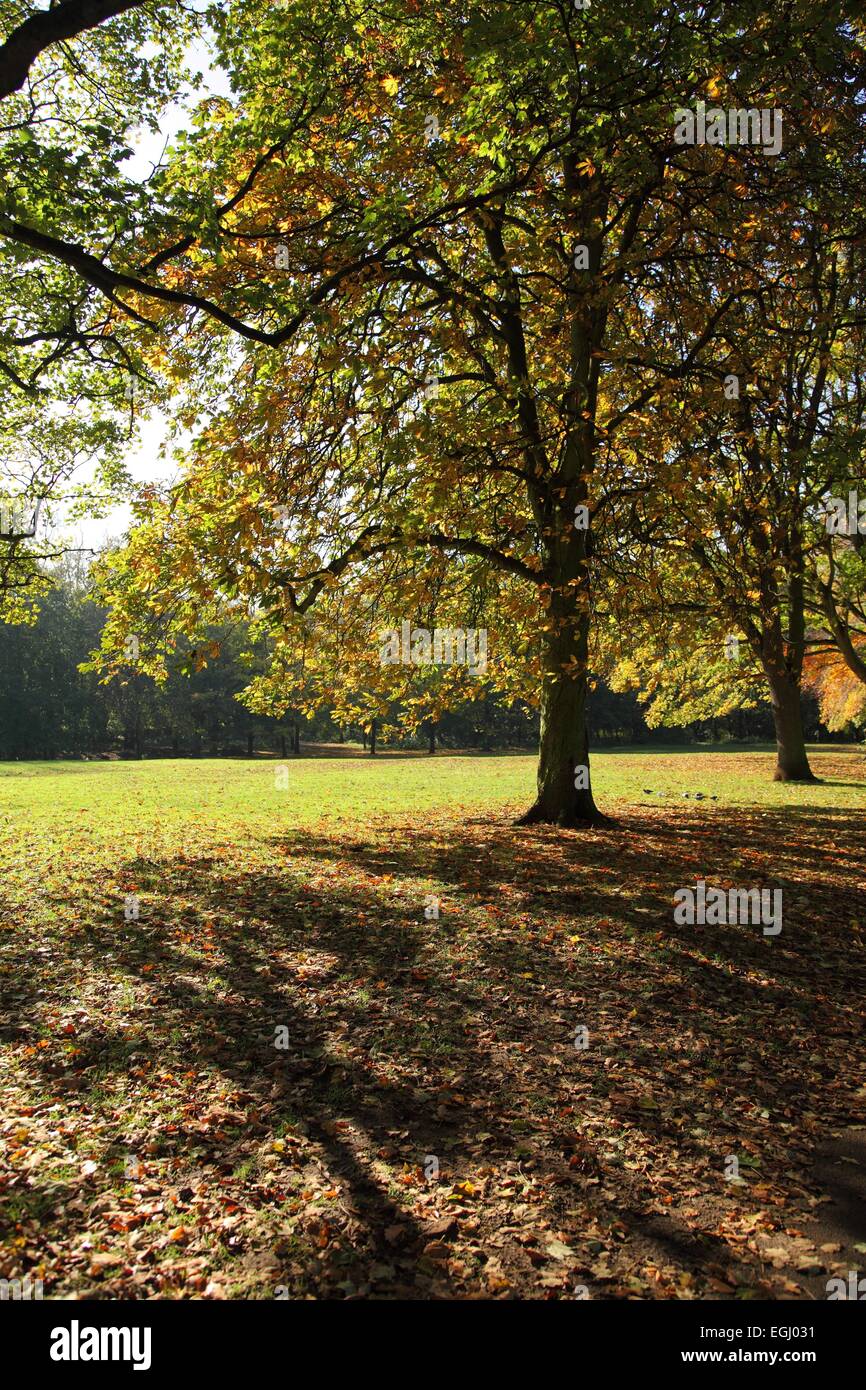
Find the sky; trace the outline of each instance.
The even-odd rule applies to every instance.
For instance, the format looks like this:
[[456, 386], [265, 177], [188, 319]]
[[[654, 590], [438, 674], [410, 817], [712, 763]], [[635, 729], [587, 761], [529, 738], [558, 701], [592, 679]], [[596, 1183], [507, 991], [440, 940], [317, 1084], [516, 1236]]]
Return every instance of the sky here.
[[[162, 451], [168, 440], [169, 429], [166, 417], [159, 410], [139, 426], [136, 439], [131, 444], [127, 464], [130, 476], [137, 483], [172, 480], [177, 476], [177, 466], [172, 459], [170, 442], [164, 455]], [[163, 154], [167, 143], [188, 124], [188, 110], [182, 101], [165, 108], [158, 133], [145, 128], [131, 134], [128, 142], [135, 154], [122, 165], [125, 175], [143, 181], [148, 178]], [[129, 505], [121, 504], [114, 507], [107, 516], [76, 521], [70, 532], [78, 546], [99, 550], [110, 540], [119, 538], [131, 522], [131, 513]], [[187, 66], [203, 74], [203, 88], [195, 92], [190, 89], [188, 99], [193, 102], [205, 95], [231, 96], [227, 73], [212, 64], [206, 44], [199, 40], [189, 46], [186, 56]], [[157, 45], [149, 44], [143, 47], [144, 57], [153, 56]], [[82, 471], [81, 480], [86, 482], [86, 474]]]

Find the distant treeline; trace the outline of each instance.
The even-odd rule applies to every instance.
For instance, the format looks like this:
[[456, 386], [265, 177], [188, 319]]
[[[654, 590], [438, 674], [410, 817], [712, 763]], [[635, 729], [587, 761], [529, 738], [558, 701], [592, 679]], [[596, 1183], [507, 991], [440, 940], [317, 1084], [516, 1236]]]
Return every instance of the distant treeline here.
[[[249, 665], [239, 659], [250, 643], [245, 632], [234, 626], [213, 631], [223, 650], [220, 658], [189, 677], [174, 671], [162, 687], [143, 675], [101, 686], [96, 675], [77, 669], [97, 646], [105, 611], [92, 601], [81, 582], [67, 578], [42, 600], [37, 623], [26, 627], [0, 626], [0, 760], [98, 756], [250, 756], [267, 751], [284, 757], [310, 743], [359, 743], [376, 749], [376, 730], [338, 726], [324, 710], [311, 720], [291, 712], [280, 719], [251, 714], [235, 698], [251, 678]], [[773, 725], [769, 709], [737, 712], [685, 728], [649, 730], [633, 694], [615, 694], [600, 682], [592, 694], [589, 713], [591, 736], [595, 743], [687, 743], [721, 740], [773, 740]], [[476, 748], [484, 752], [508, 747], [534, 749], [538, 736], [538, 716], [517, 705], [509, 706], [490, 696], [467, 704], [395, 745], [404, 748]], [[805, 711], [808, 738], [829, 737], [818, 721], [816, 702], [808, 700]]]

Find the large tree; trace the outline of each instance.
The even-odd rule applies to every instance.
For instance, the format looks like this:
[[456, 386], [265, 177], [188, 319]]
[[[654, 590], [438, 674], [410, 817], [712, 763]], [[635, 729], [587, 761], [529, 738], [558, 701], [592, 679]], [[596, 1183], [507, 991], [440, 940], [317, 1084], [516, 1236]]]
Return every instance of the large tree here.
[[[658, 4], [637, 0], [626, 18], [603, 6], [581, 11], [565, 3], [449, 4], [429, 12], [413, 0], [392, 6], [386, 20], [353, 3], [326, 7], [288, 2], [277, 10], [244, 3], [216, 16], [219, 60], [231, 73], [235, 100], [209, 103], [195, 131], [180, 143], [161, 180], [159, 215], [134, 228], [123, 220], [97, 251], [57, 209], [38, 221], [10, 217], [0, 230], [110, 296], [114, 311], [151, 319], [141, 333], [176, 334], [172, 372], [193, 379], [187, 422], [200, 433], [184, 483], [169, 499], [157, 499], [113, 586], [120, 609], [189, 621], [221, 591], [268, 613], [280, 639], [336, 584], [362, 584], [391, 551], [445, 555], [478, 586], [498, 575], [492, 612], [530, 611], [542, 717], [538, 797], [526, 818], [571, 823], [595, 819], [585, 719], [593, 547], [606, 544], [584, 515], [617, 479], [616, 437], [669, 381], [685, 379], [724, 321], [730, 302], [706, 300], [682, 337], [657, 342], [657, 290], [689, 243], [695, 214], [734, 175], [765, 199], [822, 176], [820, 148], [808, 164], [802, 153], [820, 133], [822, 93], [843, 110], [859, 48], [853, 26], [837, 8]], [[791, 120], [792, 156], [771, 159], [754, 145], [727, 152], [685, 149], [674, 141], [675, 111], [707, 95], [733, 107], [782, 108]], [[645, 371], [635, 364], [635, 345], [648, 347]], [[222, 330], [231, 329], [246, 351], [227, 345]], [[275, 522], [278, 507], [289, 508], [289, 528]], [[521, 647], [493, 630], [504, 649]]]

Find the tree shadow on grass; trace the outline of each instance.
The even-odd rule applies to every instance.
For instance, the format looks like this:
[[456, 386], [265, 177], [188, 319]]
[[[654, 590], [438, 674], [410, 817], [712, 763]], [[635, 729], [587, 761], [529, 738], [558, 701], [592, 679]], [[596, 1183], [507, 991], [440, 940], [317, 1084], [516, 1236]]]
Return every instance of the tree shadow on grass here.
[[[831, 814], [749, 813], [722, 819], [653, 809], [622, 831], [591, 834], [429, 820], [346, 832], [299, 831], [272, 838], [261, 857], [238, 862], [213, 855], [129, 861], [116, 872], [142, 895], [138, 922], [92, 911], [85, 927], [55, 942], [67, 967], [81, 994], [72, 1047], [36, 1050], [25, 1065], [54, 1102], [94, 1122], [105, 1163], [136, 1148], [151, 1186], [173, 1190], [172, 1219], [205, 1231], [204, 1260], [259, 1297], [286, 1283], [294, 1293], [435, 1296], [484, 1292], [563, 1296], [579, 1280], [597, 1296], [672, 1297], [684, 1288], [714, 1297], [743, 1284], [774, 1292], [743, 1235], [747, 1218], [786, 1222], [812, 1194], [806, 1177], [814, 1143], [854, 1115], [866, 954], [848, 926], [864, 865], [864, 847]], [[727, 886], [781, 886], [786, 910], [780, 938], [764, 939], [759, 926], [687, 927], [672, 922], [673, 892], [698, 877]], [[241, 1236], [214, 1216], [214, 1194], [243, 1214]], [[39, 959], [23, 956], [22, 990], [37, 1000]], [[158, 1281], [132, 1287], [121, 1270], [111, 1288], [122, 1297], [161, 1289]], [[741, 1160], [748, 1183], [735, 1187], [724, 1180], [728, 1158]], [[71, 1238], [82, 1218], [72, 1212], [46, 1238]], [[87, 1285], [86, 1260], [68, 1276]], [[438, 897], [440, 918], [424, 915]]]

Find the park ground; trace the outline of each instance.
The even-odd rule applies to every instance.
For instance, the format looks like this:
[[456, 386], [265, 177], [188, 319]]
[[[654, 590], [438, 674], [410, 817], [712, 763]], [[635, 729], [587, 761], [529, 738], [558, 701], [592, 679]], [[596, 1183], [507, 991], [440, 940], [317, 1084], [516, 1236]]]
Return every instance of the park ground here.
[[[491, 1297], [656, 1299], [825, 1298], [828, 1278], [866, 1267], [866, 1235], [849, 1194], [862, 1190], [866, 1084], [863, 1015], [866, 968], [866, 761], [861, 749], [815, 749], [816, 786], [773, 785], [770, 751], [601, 753], [593, 764], [597, 798], [618, 828], [583, 832], [511, 824], [533, 795], [534, 760], [528, 756], [340, 757], [263, 760], [44, 763], [0, 765], [0, 975], [3, 1057], [0, 1085], [0, 1276], [42, 1278], [45, 1298]], [[758, 926], [683, 926], [673, 923], [673, 893], [701, 877], [718, 886], [782, 888], [783, 932], [766, 938]]]

